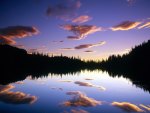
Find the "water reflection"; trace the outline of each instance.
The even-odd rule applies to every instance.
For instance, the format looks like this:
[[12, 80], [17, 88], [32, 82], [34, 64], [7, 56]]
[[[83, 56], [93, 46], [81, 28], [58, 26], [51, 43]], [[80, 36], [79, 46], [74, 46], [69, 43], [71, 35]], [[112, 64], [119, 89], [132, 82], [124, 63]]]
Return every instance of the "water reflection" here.
[[144, 110], [140, 109], [137, 105], [127, 102], [113, 102], [112, 105], [118, 107], [127, 112], [144, 112]]
[[[33, 76], [29, 76], [33, 79], [42, 78], [40, 77], [55, 76], [61, 76], [59, 77], [66, 76], [71, 76], [78, 75], [82, 72], [84, 71], [86, 72], [87, 70], [64, 70], [65, 71], [61, 70], [52, 70], [54, 71], [46, 72], [18, 72], [19, 73], [15, 72], [12, 72], [2, 73], [2, 76], [0, 78], [0, 83], [6, 85], [4, 84], [8, 84], [14, 82], [20, 81], [20, 82], [30, 75], [31, 75]], [[142, 72], [144, 73], [129, 72], [125, 72], [121, 71], [121, 73], [118, 69], [118, 71], [112, 70], [99, 70], [99, 72], [108, 72], [108, 74], [112, 77], [123, 77], [131, 80], [133, 84], [137, 86], [138, 87], [140, 87], [146, 91], [149, 91], [150, 93], [150, 85], [149, 78], [146, 78], [142, 77], [142, 74], [149, 74], [147, 73], [146, 73]], [[67, 80], [68, 79], [64, 80], [59, 81], [61, 82], [72, 82], [72, 80]], [[90, 81], [94, 80], [95, 79], [88, 77], [90, 78], [85, 78], [85, 80]], [[88, 72], [92, 72], [97, 70], [88, 70], [88, 71]], [[105, 89], [103, 88], [102, 88], [100, 89]]]
[[0, 85], [0, 101], [5, 102], [3, 103], [16, 104], [30, 104], [34, 103], [37, 99], [37, 97], [35, 96], [31, 96], [28, 94], [26, 94], [22, 92], [17, 91], [19, 92], [15, 92], [9, 91], [14, 88], [16, 87], [12, 85]]
[[70, 109], [70, 112], [65, 111], [61, 113], [90, 113], [88, 111], [82, 110], [81, 109], [77, 110], [72, 109], [71, 111]]
[[39, 76], [32, 75], [28, 76], [23, 80], [16, 81], [7, 85], [0, 85], [0, 112], [5, 113], [9, 112], [8, 107], [13, 110], [13, 113], [32, 113], [30, 112], [39, 113], [79, 113], [113, 113], [136, 112], [150, 112], [150, 96], [149, 92], [146, 92], [140, 88], [133, 85], [131, 79], [127, 79], [121, 76], [114, 76], [110, 75], [106, 72], [103, 72], [99, 70], [91, 71], [83, 70], [85, 71], [78, 72], [73, 74], [53, 74], [53, 73], [38, 75]]
[[150, 105], [146, 106], [142, 104], [140, 104], [140, 108], [141, 107], [147, 110], [148, 111], [150, 111]]
[[78, 91], [70, 91], [65, 94], [69, 95], [73, 95], [72, 99], [63, 103], [63, 105], [68, 107], [72, 106], [76, 107], [80, 106], [85, 107], [90, 107], [100, 105], [103, 103], [100, 101], [98, 101], [94, 99], [87, 96], [85, 96], [87, 95], [82, 92]]

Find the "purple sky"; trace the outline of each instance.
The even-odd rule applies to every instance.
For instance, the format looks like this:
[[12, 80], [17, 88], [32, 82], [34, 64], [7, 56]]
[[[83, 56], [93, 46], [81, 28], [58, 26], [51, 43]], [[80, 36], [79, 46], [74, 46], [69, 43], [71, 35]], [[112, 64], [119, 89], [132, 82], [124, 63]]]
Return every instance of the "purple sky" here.
[[46, 53], [50, 54], [58, 55], [62, 54], [68, 56], [79, 56], [83, 59], [89, 59], [100, 60], [107, 57], [112, 54], [122, 54], [128, 52], [132, 47], [150, 39], [150, 12], [150, 0], [1, 0], [0, 5], [0, 43], [4, 43], [16, 46], [21, 48], [25, 48], [29, 52], [37, 51]]

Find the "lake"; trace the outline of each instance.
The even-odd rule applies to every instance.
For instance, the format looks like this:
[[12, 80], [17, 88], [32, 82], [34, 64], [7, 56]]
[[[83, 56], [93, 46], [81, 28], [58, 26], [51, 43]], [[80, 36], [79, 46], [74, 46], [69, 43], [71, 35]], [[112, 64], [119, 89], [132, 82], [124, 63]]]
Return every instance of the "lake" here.
[[[48, 76], [42, 76], [37, 78], [31, 76], [33, 75], [28, 75], [25, 80], [21, 81], [14, 82], [7, 85], [0, 85], [0, 113], [115, 113], [138, 112], [150, 112], [150, 93], [139, 87], [133, 84], [131, 80], [126, 78], [120, 77], [111, 77], [107, 72], [103, 72], [99, 70], [91, 71], [85, 71], [78, 72], [73, 74], [48, 74]], [[138, 82], [137, 80], [133, 82]]]

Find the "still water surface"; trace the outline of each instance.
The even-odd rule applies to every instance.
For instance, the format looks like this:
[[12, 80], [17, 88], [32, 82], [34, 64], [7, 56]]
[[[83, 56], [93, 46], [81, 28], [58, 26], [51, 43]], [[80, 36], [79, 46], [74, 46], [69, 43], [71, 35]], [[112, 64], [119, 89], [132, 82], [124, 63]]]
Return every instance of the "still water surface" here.
[[82, 71], [76, 74], [58, 75], [53, 75], [49, 74], [49, 76], [45, 77], [37, 78], [33, 78], [29, 76], [24, 80], [13, 83], [6, 85], [0, 85], [0, 113], [115, 113], [138, 112], [150, 112], [150, 96], [149, 92], [146, 92], [142, 89], [133, 85], [130, 80], [122, 77], [110, 77], [107, 72], [95, 71], [92, 72], [88, 71]]

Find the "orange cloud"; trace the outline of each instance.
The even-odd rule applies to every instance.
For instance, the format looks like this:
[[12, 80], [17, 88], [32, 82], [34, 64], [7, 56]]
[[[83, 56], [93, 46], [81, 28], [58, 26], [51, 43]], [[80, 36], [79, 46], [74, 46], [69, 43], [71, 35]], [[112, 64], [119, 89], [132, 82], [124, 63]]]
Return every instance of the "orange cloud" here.
[[102, 41], [96, 44], [83, 44], [75, 47], [75, 49], [82, 49], [89, 48], [97, 46], [101, 46], [105, 44], [107, 42], [104, 41]]
[[150, 107], [148, 106], [146, 106], [142, 104], [140, 104], [140, 108], [141, 107], [147, 110], [148, 111], [150, 111]]
[[17, 43], [13, 40], [16, 38], [24, 38], [25, 37], [34, 35], [39, 33], [39, 32], [35, 27], [25, 26], [10, 26], [6, 28], [1, 28], [0, 31], [0, 43], [10, 44], [14, 44]]
[[15, 84], [24, 84], [24, 82], [22, 81], [17, 81], [19, 82], [15, 82]]
[[92, 20], [90, 19], [92, 18], [87, 15], [84, 15], [80, 16], [72, 20], [73, 23], [84, 23], [90, 20]]
[[37, 97], [35, 96], [31, 96], [28, 94], [26, 94], [22, 92], [13, 92], [8, 90], [15, 88], [13, 85], [0, 85], [0, 101], [7, 103], [14, 104], [29, 104], [34, 103], [37, 99]]
[[100, 105], [103, 103], [92, 98], [87, 97], [85, 94], [79, 91], [72, 91], [70, 92], [65, 93], [68, 95], [73, 95], [73, 98], [70, 100], [63, 103], [64, 106], [69, 106], [67, 107], [71, 106], [78, 107], [79, 106], [86, 107], [90, 107]]
[[70, 109], [70, 112], [65, 111], [62, 113], [90, 113], [88, 111], [82, 110], [81, 109], [77, 110], [72, 109], [71, 111]]
[[57, 18], [59, 18], [65, 20], [71, 20], [76, 14], [77, 8], [78, 10], [81, 6], [81, 4], [80, 0], [73, 0], [75, 1], [67, 0], [62, 0], [64, 1], [52, 6], [52, 4], [47, 8], [46, 13], [47, 16], [53, 16]]
[[0, 93], [2, 93], [10, 90], [14, 88], [14, 86], [12, 85], [0, 85]]
[[142, 23], [140, 22], [127, 21], [123, 21], [125, 22], [122, 22], [119, 24], [111, 28], [112, 31], [123, 30], [129, 30], [135, 28], [140, 24]]
[[60, 27], [65, 30], [73, 32], [75, 36], [69, 36], [68, 39], [78, 40], [83, 39], [89, 35], [99, 31], [102, 31], [102, 29], [103, 28], [92, 25], [73, 25], [67, 24], [65, 25], [61, 25]]
[[144, 112], [144, 111], [134, 104], [132, 104], [128, 102], [113, 102], [111, 105], [118, 107], [127, 112]]
[[1, 93], [0, 94], [0, 101], [7, 103], [14, 104], [30, 104], [34, 103], [37, 99], [37, 97], [35, 96], [31, 96], [28, 94], [27, 94], [20, 92], [15, 92], [7, 91], [9, 92]]
[[146, 28], [150, 28], [150, 22], [146, 22], [145, 24], [138, 27], [138, 29]]

